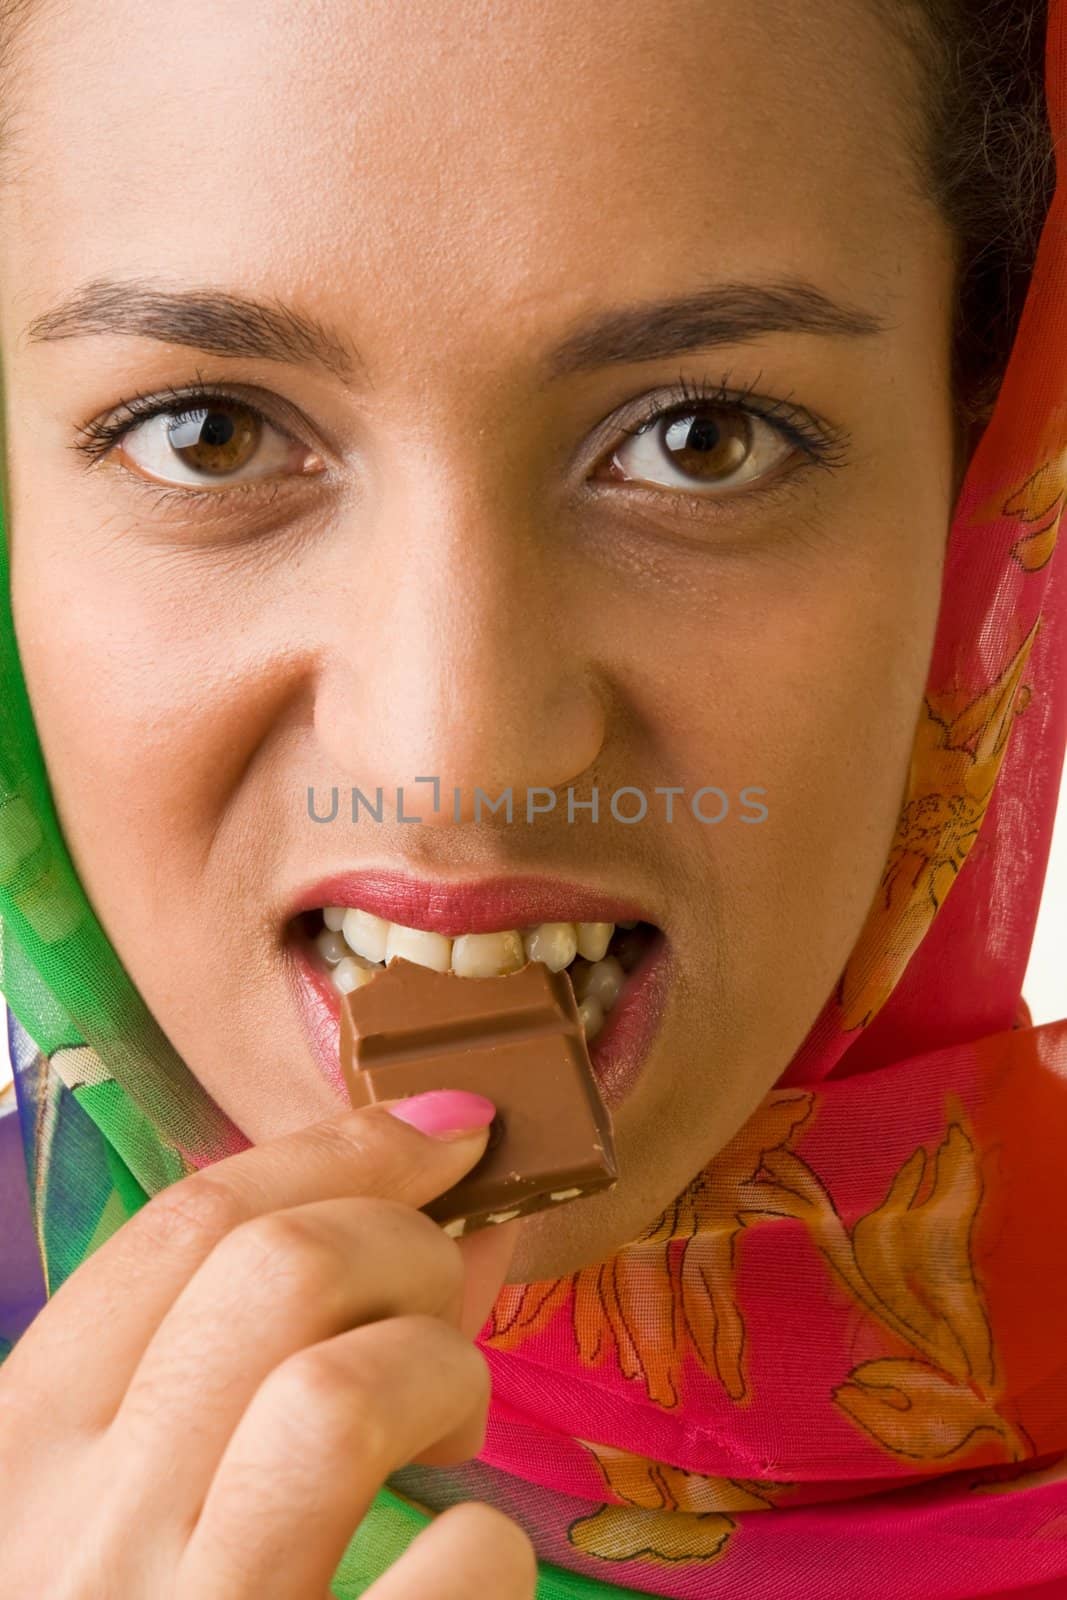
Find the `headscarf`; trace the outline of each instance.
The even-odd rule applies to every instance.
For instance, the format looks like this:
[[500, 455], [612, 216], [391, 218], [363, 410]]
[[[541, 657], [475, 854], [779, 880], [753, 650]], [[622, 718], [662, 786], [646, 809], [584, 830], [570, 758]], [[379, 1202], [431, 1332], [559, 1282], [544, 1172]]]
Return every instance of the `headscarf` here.
[[[540, 1555], [539, 1600], [632, 1593], [720, 1600], [851, 1600], [889, 1593], [939, 1600], [1067, 1595], [1067, 1018], [1035, 1027], [1020, 994], [1047, 863], [1067, 734], [1067, 556], [1055, 557], [1067, 486], [1067, 0], [1050, 0], [1046, 85], [1060, 174], [1005, 379], [958, 496], [946, 549], [939, 620], [901, 814], [873, 905], [840, 978], [794, 1059], [736, 1136], [640, 1235], [607, 1259], [558, 1280], [505, 1286], [477, 1340], [492, 1370], [493, 1394], [484, 1450], [459, 1468], [410, 1467], [394, 1475], [354, 1536], [332, 1586], [340, 1600], [361, 1594], [435, 1512], [459, 1500], [486, 1499], [527, 1528]], [[20, 667], [11, 613], [5, 539], [0, 541], [0, 986], [13, 1012], [9, 1027], [33, 1224], [48, 1293], [153, 1193], [247, 1143], [181, 1061], [143, 1003], [92, 911], [60, 834]], [[0, 1305], [17, 1333], [31, 1289], [8, 1281]]]

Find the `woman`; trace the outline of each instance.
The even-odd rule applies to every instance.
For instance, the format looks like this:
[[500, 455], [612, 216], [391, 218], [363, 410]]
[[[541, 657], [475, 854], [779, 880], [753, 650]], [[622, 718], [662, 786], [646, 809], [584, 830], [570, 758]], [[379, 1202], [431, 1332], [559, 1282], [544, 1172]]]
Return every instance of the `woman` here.
[[[1054, 559], [1067, 470], [1064, 202], [1052, 215], [1051, 135], [1061, 131], [1067, 52], [1061, 3], [828, 3], [416, 5], [63, 8], [16, 5], [5, 22], [1, 290], [11, 611], [4, 628], [0, 908], [23, 1141], [49, 1298], [0, 1371], [6, 1594], [214, 1597], [580, 1595], [848, 1597], [1061, 1594], [1067, 1579], [1067, 1309], [1061, 1291], [1067, 1023], [1033, 1029], [1019, 994], [1047, 853], [1067, 716], [1064, 558]], [[492, 1104], [451, 1095], [351, 1113], [337, 1072], [337, 994], [394, 949], [434, 965], [509, 962], [516, 947], [572, 971], [616, 1132], [621, 1179], [613, 1192], [453, 1242], [418, 1211], [479, 1159]]]

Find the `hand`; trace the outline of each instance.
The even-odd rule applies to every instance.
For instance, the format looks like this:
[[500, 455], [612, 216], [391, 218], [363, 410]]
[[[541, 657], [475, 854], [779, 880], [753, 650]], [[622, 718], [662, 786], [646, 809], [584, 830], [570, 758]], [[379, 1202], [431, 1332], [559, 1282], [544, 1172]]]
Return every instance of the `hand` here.
[[[0, 1436], [5, 1600], [324, 1600], [344, 1549], [386, 1476], [406, 1463], [447, 1464], [470, 1458], [482, 1447], [490, 1388], [487, 1364], [472, 1342], [503, 1280], [514, 1245], [514, 1225], [504, 1224], [456, 1242], [417, 1209], [452, 1186], [485, 1151], [486, 1128], [452, 1140], [427, 1136], [378, 1105], [337, 1116], [219, 1162], [156, 1195], [65, 1281], [0, 1367]], [[440, 1514], [370, 1591], [365, 1600], [533, 1599], [537, 1566], [527, 1536], [503, 1513], [473, 1502]]]

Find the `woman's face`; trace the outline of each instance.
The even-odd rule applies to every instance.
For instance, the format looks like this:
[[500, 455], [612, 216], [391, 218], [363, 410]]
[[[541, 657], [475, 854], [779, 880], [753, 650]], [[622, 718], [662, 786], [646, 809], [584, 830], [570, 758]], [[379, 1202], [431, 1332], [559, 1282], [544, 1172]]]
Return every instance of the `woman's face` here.
[[[248, 1137], [260, 1141], [334, 1110], [337, 996], [301, 953], [308, 904], [396, 909], [395, 922], [450, 933], [596, 915], [596, 896], [623, 902], [667, 936], [610, 1056], [621, 1180], [615, 1192], [522, 1222], [512, 1281], [568, 1270], [633, 1237], [737, 1130], [782, 1073], [832, 990], [871, 904], [898, 813], [936, 625], [942, 557], [955, 489], [950, 353], [954, 268], [948, 230], [918, 190], [905, 139], [910, 67], [867, 4], [808, 0], [496, 3], [319, 0], [319, 4], [62, 7], [42, 2], [20, 39], [0, 252], [0, 303], [17, 635], [60, 818], [87, 892], [133, 979], [184, 1059]], [[351, 820], [351, 787], [385, 793], [382, 821]], [[622, 787], [643, 791], [644, 820], [617, 821], [609, 797]], [[723, 820], [699, 821], [692, 797], [707, 785], [726, 794]], [[474, 816], [474, 792], [510, 789], [516, 809]], [[406, 899], [374, 898], [390, 871], [421, 881]], [[512, 899], [486, 881], [549, 880]], [[154, 419], [123, 410], [136, 395], [158, 402]], [[524, 820], [532, 789], [558, 800]], [[694, 803], [711, 820], [724, 806], [714, 793]], [[181, 417], [189, 388], [214, 395]]]

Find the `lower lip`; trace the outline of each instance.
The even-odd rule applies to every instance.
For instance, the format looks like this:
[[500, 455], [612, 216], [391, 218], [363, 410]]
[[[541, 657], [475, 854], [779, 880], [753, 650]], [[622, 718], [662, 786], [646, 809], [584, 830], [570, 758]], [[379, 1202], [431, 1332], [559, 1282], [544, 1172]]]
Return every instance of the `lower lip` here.
[[[670, 968], [668, 941], [660, 930], [629, 974], [619, 997], [589, 1049], [591, 1063], [606, 1106], [614, 1112], [631, 1094], [639, 1079], [662, 1017], [669, 982]], [[295, 969], [296, 999], [310, 1036], [314, 1055], [327, 1081], [347, 1098], [339, 1057], [339, 997], [327, 973], [316, 965], [308, 943], [296, 936], [289, 943]]]

